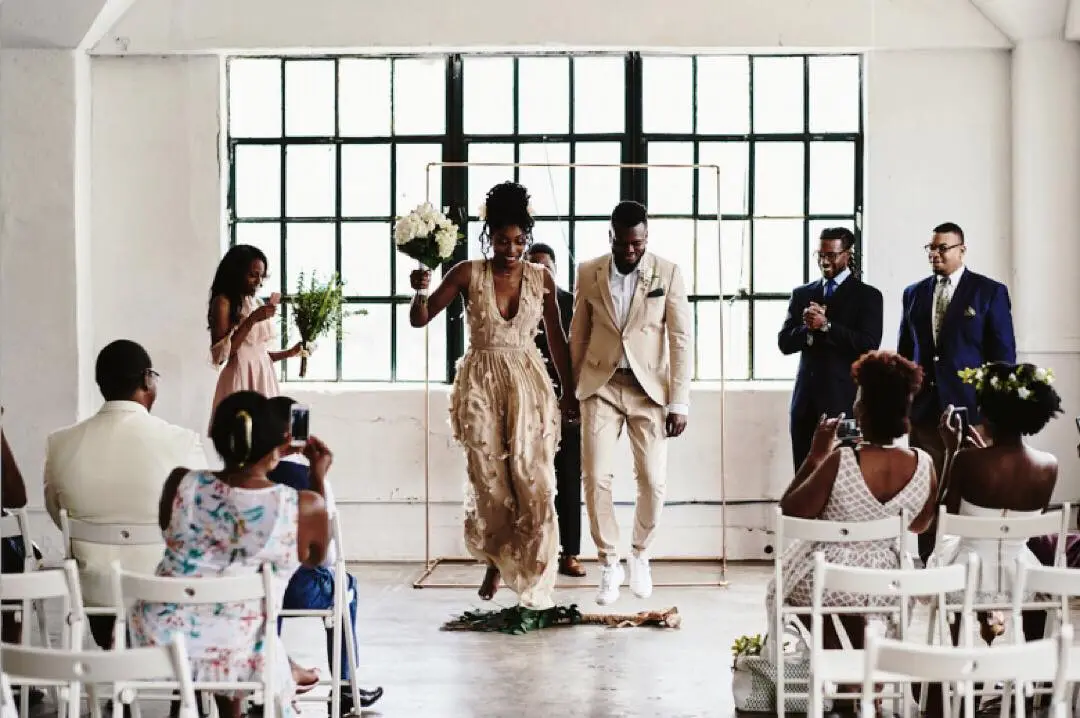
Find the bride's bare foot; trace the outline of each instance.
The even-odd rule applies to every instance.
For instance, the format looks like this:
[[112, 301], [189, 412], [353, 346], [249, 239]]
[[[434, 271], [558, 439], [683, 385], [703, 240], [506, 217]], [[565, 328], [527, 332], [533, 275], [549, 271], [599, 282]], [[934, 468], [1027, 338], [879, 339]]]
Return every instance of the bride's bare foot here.
[[318, 682], [319, 678], [317, 669], [309, 669], [301, 667], [290, 658], [290, 666], [294, 682], [297, 684], [297, 694], [305, 693], [313, 689]]
[[497, 591], [499, 586], [500, 575], [499, 571], [496, 567], [488, 566], [484, 579], [480, 588], [478, 594], [482, 600], [491, 600]]

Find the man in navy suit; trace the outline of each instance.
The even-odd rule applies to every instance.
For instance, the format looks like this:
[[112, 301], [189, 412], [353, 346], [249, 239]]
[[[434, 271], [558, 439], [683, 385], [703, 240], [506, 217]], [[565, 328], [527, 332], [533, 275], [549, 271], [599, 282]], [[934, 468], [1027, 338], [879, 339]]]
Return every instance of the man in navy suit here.
[[[1003, 284], [964, 267], [965, 239], [961, 228], [952, 222], [939, 225], [933, 231], [931, 242], [923, 247], [928, 253], [933, 275], [905, 288], [897, 352], [921, 366], [924, 372], [923, 385], [913, 402], [910, 444], [930, 453], [940, 477], [944, 460], [944, 447], [938, 431], [940, 417], [947, 406], [966, 407], [971, 425], [978, 426], [982, 422], [977, 410], [974, 387], [963, 383], [958, 374], [961, 369], [978, 367], [990, 361], [1016, 362], [1015, 341], [1008, 288]], [[935, 532], [932, 528], [919, 536], [919, 552], [924, 561], [932, 550]]]
[[800, 364], [790, 407], [790, 429], [794, 466], [797, 471], [807, 456], [816, 427], [823, 413], [833, 418], [842, 413], [851, 418], [856, 389], [850, 367], [862, 354], [879, 348], [882, 335], [883, 300], [880, 291], [860, 280], [852, 270], [852, 256], [855, 237], [849, 229], [839, 227], [823, 229], [816, 255], [823, 278], [794, 289], [786, 318], [778, 337], [779, 350], [786, 355], [800, 353]]

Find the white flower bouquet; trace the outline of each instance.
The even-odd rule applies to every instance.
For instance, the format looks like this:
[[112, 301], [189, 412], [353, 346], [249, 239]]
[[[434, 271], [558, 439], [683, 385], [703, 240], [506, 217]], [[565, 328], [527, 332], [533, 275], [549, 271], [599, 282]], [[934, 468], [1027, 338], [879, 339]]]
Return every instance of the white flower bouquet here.
[[456, 224], [429, 203], [425, 202], [404, 217], [398, 219], [394, 228], [394, 239], [398, 250], [431, 270], [450, 259], [463, 236]]

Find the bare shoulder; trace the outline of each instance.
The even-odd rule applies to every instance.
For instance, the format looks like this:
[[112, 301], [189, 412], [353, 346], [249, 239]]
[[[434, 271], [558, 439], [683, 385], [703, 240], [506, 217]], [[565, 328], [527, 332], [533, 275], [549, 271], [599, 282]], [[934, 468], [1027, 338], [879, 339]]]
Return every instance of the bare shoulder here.
[[1058, 459], [1054, 454], [1036, 449], [1028, 448], [1028, 455], [1037, 468], [1044, 471], [1051, 472], [1056, 476], [1058, 469]]
[[307, 490], [302, 490], [298, 492], [298, 502], [301, 515], [306, 516], [327, 511], [326, 503], [323, 497], [313, 491]]

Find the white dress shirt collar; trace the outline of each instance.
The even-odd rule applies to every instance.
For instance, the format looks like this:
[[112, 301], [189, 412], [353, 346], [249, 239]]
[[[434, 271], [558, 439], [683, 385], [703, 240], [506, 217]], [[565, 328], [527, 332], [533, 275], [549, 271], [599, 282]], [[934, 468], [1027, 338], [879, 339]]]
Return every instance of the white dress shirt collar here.
[[[834, 277], [832, 279], [834, 283], [835, 287], [839, 287], [846, 279], [852, 275], [850, 268], [846, 268]], [[821, 283], [823, 287], [827, 284], [828, 280], [822, 277]]]

